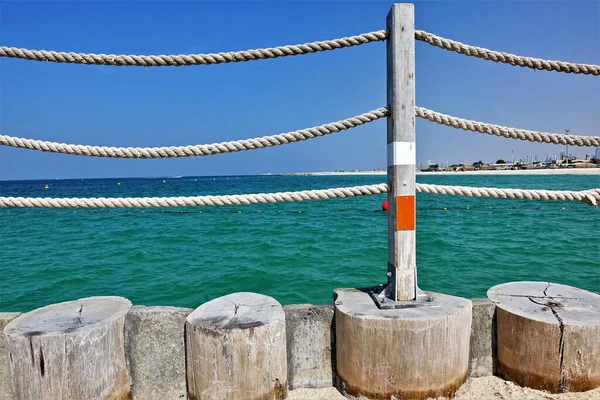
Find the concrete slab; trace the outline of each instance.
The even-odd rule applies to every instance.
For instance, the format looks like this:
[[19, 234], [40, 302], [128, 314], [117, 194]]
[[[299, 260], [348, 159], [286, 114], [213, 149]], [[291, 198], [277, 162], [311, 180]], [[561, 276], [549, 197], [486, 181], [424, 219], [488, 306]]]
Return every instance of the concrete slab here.
[[469, 377], [493, 376], [494, 366], [493, 333], [495, 328], [494, 317], [495, 306], [493, 302], [488, 299], [472, 299], [472, 318], [470, 344], [469, 369]]
[[132, 381], [132, 394], [134, 400], [178, 400], [187, 399], [185, 359], [184, 329], [186, 317], [193, 311], [192, 309], [171, 307], [155, 307], [135, 306], [127, 313], [125, 322], [126, 356], [128, 356], [130, 374]]
[[333, 386], [334, 381], [334, 362], [335, 355], [334, 332], [332, 328], [334, 321], [334, 312], [333, 305], [319, 305], [301, 304], [284, 306], [283, 308], [286, 315], [286, 330], [288, 377], [288, 384], [290, 389], [303, 388], [316, 388]]

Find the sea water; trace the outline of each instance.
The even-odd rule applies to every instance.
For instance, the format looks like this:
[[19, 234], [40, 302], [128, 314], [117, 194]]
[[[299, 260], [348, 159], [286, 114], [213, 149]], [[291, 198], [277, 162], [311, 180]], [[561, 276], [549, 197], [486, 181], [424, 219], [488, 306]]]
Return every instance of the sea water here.
[[[0, 311], [28, 311], [44, 305], [91, 296], [120, 295], [139, 305], [168, 305], [194, 308], [211, 299], [234, 292], [249, 291], [272, 296], [282, 303], [330, 303], [333, 289], [343, 287], [363, 287], [386, 282], [387, 265], [387, 213], [380, 211], [386, 194], [354, 198], [244, 206], [150, 209], [0, 209]], [[490, 199], [417, 194], [417, 252], [418, 286], [423, 289], [471, 298], [484, 296], [490, 287], [500, 283], [523, 280], [550, 281], [600, 292], [600, 210], [585, 204], [572, 202]], [[383, 183], [384, 175], [356, 175], [352, 176], [252, 176], [22, 181], [2, 181], [0, 185], [1, 196], [63, 197], [170, 196], [295, 191]], [[462, 175], [443, 176], [419, 175], [416, 181], [424, 183], [497, 187], [581, 190], [600, 186], [600, 176]]]

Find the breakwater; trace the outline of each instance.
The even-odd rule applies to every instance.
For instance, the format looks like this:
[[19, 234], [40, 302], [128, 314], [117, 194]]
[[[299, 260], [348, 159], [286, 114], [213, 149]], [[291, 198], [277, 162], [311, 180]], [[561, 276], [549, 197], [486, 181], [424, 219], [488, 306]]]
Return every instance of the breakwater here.
[[[186, 381], [186, 352], [184, 334], [186, 317], [194, 310], [187, 308], [133, 306], [125, 316], [125, 343], [124, 348], [133, 399], [158, 400], [182, 399], [187, 398]], [[287, 380], [290, 389], [327, 387], [335, 385], [336, 369], [334, 308], [332, 304], [324, 305], [297, 304], [284, 306], [287, 365]], [[493, 376], [495, 369], [495, 352], [493, 348], [494, 304], [487, 299], [473, 299], [469, 362], [469, 377]], [[8, 356], [5, 349], [4, 338], [0, 336], [0, 400], [12, 400], [8, 368]], [[1, 330], [21, 313], [0, 313], [0, 326]]]

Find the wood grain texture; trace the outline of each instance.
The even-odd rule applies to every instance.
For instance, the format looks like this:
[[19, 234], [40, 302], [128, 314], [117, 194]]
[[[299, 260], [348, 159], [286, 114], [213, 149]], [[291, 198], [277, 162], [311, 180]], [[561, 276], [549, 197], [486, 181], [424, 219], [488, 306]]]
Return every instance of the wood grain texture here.
[[600, 387], [600, 295], [568, 286], [545, 282], [514, 282], [495, 286], [488, 291], [488, 298], [496, 304], [498, 369], [501, 376], [523, 386], [555, 393], [584, 391]]
[[[388, 145], [394, 142], [409, 142], [415, 144], [415, 69], [414, 40], [414, 4], [394, 4], [387, 18], [387, 29], [389, 36], [387, 43], [387, 100], [390, 113], [387, 122], [387, 141]], [[415, 230], [397, 231], [396, 196], [404, 195], [415, 196], [415, 163], [405, 165], [390, 165], [395, 158], [394, 154], [388, 154], [387, 182], [389, 187], [388, 196], [388, 271], [391, 275], [388, 281], [395, 300], [411, 300], [416, 298], [416, 249]], [[413, 208], [413, 221], [417, 217]]]
[[277, 301], [270, 297], [252, 293], [236, 293], [215, 299], [199, 307], [186, 318], [187, 374], [188, 388], [190, 400], [243, 399], [279, 400], [287, 397], [287, 370], [285, 316], [283, 309]]
[[131, 305], [128, 300], [120, 297], [93, 297], [47, 306], [22, 315], [8, 324], [4, 331], [6, 348], [8, 353], [10, 378], [16, 400], [78, 400], [83, 399], [114, 400], [131, 399], [130, 380], [127, 371], [124, 349], [124, 318]]
[[379, 310], [368, 294], [356, 289], [336, 289], [335, 293], [336, 351], [338, 387], [347, 398], [389, 399], [393, 397], [400, 399], [426, 399], [430, 397], [453, 397], [455, 392], [466, 380], [468, 368], [471, 319], [471, 300], [429, 292], [432, 301], [429, 306], [390, 310]]

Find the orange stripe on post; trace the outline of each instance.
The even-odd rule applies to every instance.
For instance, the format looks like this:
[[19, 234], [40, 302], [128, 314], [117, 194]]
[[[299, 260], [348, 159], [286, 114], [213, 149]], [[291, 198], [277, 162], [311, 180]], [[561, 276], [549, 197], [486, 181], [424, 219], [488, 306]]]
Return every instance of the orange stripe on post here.
[[415, 196], [408, 196], [396, 196], [396, 230], [399, 231], [411, 230], [415, 230]]

